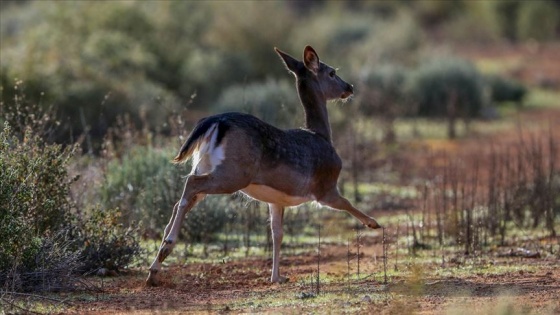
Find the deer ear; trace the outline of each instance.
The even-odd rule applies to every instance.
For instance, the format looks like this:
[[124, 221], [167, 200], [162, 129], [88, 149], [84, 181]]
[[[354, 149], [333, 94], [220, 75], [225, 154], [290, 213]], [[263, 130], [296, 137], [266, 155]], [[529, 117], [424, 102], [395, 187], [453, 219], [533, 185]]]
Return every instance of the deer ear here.
[[300, 63], [300, 61], [285, 53], [275, 47], [274, 49], [281, 58], [283, 62], [289, 71], [296, 73], [298, 68], [298, 66]]
[[320, 61], [318, 56], [314, 49], [310, 46], [306, 46], [304, 49], [303, 56], [303, 60], [306, 67], [308, 69], [315, 74], [317, 74], [319, 70]]

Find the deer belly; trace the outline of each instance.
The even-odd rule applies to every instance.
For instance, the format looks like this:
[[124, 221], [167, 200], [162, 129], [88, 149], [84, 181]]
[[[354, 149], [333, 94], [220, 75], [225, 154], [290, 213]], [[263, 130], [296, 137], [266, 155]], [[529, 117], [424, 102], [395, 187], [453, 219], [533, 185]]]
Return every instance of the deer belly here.
[[283, 206], [295, 206], [305, 202], [313, 200], [312, 196], [292, 196], [266, 185], [260, 185], [252, 184], [241, 190], [244, 194], [254, 199], [265, 202], [270, 203], [277, 204]]

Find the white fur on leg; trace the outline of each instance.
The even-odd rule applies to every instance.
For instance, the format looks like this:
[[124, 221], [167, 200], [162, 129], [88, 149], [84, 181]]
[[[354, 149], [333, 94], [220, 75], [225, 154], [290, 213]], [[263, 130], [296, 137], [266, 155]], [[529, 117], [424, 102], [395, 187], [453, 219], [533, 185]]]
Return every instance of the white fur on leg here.
[[283, 237], [283, 219], [284, 209], [282, 206], [275, 204], [269, 204], [270, 217], [271, 221], [271, 226], [273, 245], [273, 262], [272, 269], [271, 282], [276, 283], [283, 283], [287, 281], [287, 279], [280, 276], [279, 270], [280, 256], [280, 250]]

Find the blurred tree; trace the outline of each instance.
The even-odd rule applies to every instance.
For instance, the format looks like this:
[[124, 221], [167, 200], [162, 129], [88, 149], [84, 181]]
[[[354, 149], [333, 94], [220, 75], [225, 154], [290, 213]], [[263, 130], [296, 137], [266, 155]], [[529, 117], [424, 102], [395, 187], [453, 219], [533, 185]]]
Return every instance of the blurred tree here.
[[555, 5], [552, 1], [537, 0], [533, 1], [525, 1], [520, 4], [516, 27], [518, 32], [518, 38], [524, 40], [538, 40], [542, 41], [559, 39], [560, 23], [560, 5]]
[[497, 19], [500, 25], [501, 31], [504, 37], [512, 41], [517, 40], [517, 27], [516, 22], [519, 13], [519, 9], [521, 2], [520, 0], [505, 0], [495, 2], [495, 9], [497, 13]]
[[295, 85], [287, 80], [278, 81], [270, 79], [263, 83], [255, 83], [244, 85], [233, 86], [225, 90], [221, 95], [217, 102], [217, 109], [220, 111], [239, 111], [249, 113], [279, 128], [296, 128], [303, 125], [303, 112], [296, 91]]
[[483, 82], [482, 78], [474, 66], [468, 62], [464, 60], [449, 58], [435, 58], [430, 61], [421, 64], [410, 77], [408, 84], [411, 95], [418, 103], [418, 115], [432, 117], [445, 117], [448, 121], [448, 138], [456, 138], [456, 122], [458, 118], [463, 118], [467, 124], [469, 119], [478, 116], [485, 102], [483, 90]]
[[527, 88], [518, 82], [500, 76], [494, 75], [485, 78], [485, 80], [490, 89], [491, 97], [491, 101], [495, 103], [514, 102], [518, 106], [522, 106], [524, 98], [527, 92]]
[[394, 121], [398, 116], [402, 116], [407, 109], [405, 105], [406, 99], [404, 91], [405, 83], [405, 70], [399, 66], [393, 65], [385, 65], [374, 69], [370, 72], [363, 75], [360, 85], [360, 92], [358, 97], [359, 111], [365, 115], [382, 117], [384, 132], [383, 141], [388, 144], [396, 142], [396, 135], [393, 126]]
[[312, 44], [329, 63], [356, 73], [377, 64], [390, 62], [410, 66], [417, 63], [417, 53], [424, 43], [424, 29], [432, 34], [469, 39], [474, 36], [485, 41], [498, 40], [501, 33], [515, 39], [553, 39], [558, 32], [558, 5], [549, 1], [529, 1], [507, 0], [495, 2], [449, 1], [314, 1], [309, 3], [277, 1], [256, 2], [144, 1], [133, 0], [98, 2], [85, 1], [63, 2], [30, 1], [14, 4], [3, 1], [0, 22], [0, 78], [2, 100], [13, 99], [16, 78], [32, 102], [46, 106], [56, 104], [64, 124], [57, 141], [72, 141], [84, 133], [89, 134], [97, 144], [117, 117], [126, 113], [137, 125], [144, 124], [157, 131], [171, 132], [167, 126], [168, 116], [181, 110], [181, 104], [204, 111], [214, 111], [223, 91], [246, 82], [255, 83], [286, 75], [273, 50], [274, 45], [297, 56], [303, 45]]
[[260, 2], [250, 1], [236, 2], [231, 2], [210, 2], [214, 17], [210, 22], [208, 31], [205, 35], [204, 40], [210, 46], [220, 50], [225, 54], [241, 55], [245, 57], [252, 66], [250, 72], [238, 74], [238, 79], [242, 78], [248, 81], [261, 80], [271, 76], [275, 77], [283, 73], [283, 68], [279, 67], [272, 47], [286, 48], [289, 39], [295, 27], [287, 21], [294, 21], [285, 3], [276, 1], [268, 1]]

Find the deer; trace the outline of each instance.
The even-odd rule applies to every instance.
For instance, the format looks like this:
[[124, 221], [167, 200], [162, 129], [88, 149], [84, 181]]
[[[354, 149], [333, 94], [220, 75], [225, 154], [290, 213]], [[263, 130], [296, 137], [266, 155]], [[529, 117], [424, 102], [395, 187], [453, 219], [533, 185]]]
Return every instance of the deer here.
[[336, 210], [344, 211], [358, 219], [364, 225], [373, 229], [382, 228], [377, 221], [356, 208], [338, 192], [337, 182], [342, 166], [342, 162], [332, 143], [327, 107], [327, 100], [346, 100], [354, 94], [353, 86], [341, 79], [334, 68], [322, 62], [311, 45], [303, 49], [303, 61], [298, 60], [278, 49], [274, 48], [289, 72], [295, 76], [298, 95], [305, 114], [305, 122], [303, 128], [283, 130], [275, 127], [247, 113], [228, 112], [202, 118], [195, 126], [173, 160], [174, 163], [183, 163], [192, 157], [192, 169], [186, 179], [180, 200], [174, 205], [170, 220], [164, 230], [163, 240], [156, 256], [150, 267], [146, 286], [158, 286], [157, 274], [163, 262], [172, 251], [177, 242], [184, 216], [208, 194], [229, 194], [240, 192], [251, 198], [268, 204], [273, 247], [271, 283], [284, 283], [289, 279], [281, 276], [279, 270], [281, 245], [283, 237], [283, 218], [285, 208], [311, 201]]

